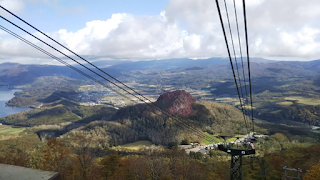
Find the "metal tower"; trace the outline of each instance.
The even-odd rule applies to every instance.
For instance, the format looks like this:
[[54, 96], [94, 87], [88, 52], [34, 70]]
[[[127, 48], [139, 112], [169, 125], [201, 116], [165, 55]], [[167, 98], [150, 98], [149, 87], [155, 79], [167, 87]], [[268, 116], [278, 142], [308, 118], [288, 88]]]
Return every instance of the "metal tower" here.
[[231, 155], [231, 163], [230, 176], [230, 180], [242, 180], [242, 156], [255, 154], [255, 149], [234, 149], [229, 146], [226, 147], [222, 145], [218, 145], [218, 149], [227, 153]]

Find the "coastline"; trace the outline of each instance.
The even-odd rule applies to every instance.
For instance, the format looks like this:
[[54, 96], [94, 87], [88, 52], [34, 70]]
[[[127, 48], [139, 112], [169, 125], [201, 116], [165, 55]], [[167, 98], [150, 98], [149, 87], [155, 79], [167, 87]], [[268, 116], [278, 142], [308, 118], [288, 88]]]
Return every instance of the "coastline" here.
[[21, 92], [25, 89], [23, 89], [13, 86], [9, 86], [9, 84], [7, 90], [9, 90], [13, 92], [13, 97], [6, 101], [5, 103], [5, 107], [16, 108], [26, 108], [35, 109], [40, 107], [44, 104], [36, 105], [29, 105], [25, 106], [13, 105], [8, 104], [12, 99], [16, 97], [17, 93], [17, 92]]
[[0, 86], [0, 118], [3, 117], [8, 116], [8, 115], [17, 113], [28, 110], [34, 109], [35, 108], [28, 106], [30, 107], [24, 107], [10, 106], [6, 104], [11, 100], [11, 99], [15, 97], [15, 93], [19, 91], [22, 91], [22, 89], [17, 89], [13, 87], [10, 87], [10, 89], [6, 88], [9, 86]]

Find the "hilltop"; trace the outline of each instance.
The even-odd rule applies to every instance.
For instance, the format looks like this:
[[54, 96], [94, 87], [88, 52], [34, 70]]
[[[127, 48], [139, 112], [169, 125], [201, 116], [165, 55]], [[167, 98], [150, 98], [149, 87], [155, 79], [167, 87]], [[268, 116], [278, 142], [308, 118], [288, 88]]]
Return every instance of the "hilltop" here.
[[245, 134], [246, 132], [242, 114], [238, 109], [230, 105], [212, 102], [198, 102], [187, 92], [183, 90], [179, 90], [162, 94], [155, 103], [156, 105], [160, 106], [164, 109], [175, 115], [170, 117], [161, 111], [155, 108], [151, 107], [154, 104], [139, 104], [121, 108], [112, 116], [103, 120], [93, 122], [72, 131], [73, 133], [67, 135], [71, 136], [75, 131], [94, 139], [101, 139], [108, 140], [109, 146], [113, 146], [133, 142], [140, 140], [148, 140], [155, 144], [167, 145], [170, 143], [181, 143], [182, 140], [193, 142], [201, 142], [203, 138], [198, 136], [195, 132], [184, 125], [187, 124], [201, 131], [210, 133], [211, 134]]
[[174, 114], [178, 114], [182, 116], [186, 117], [190, 116], [193, 112], [194, 111], [192, 107], [193, 104], [195, 104], [195, 98], [189, 93], [184, 90], [176, 90], [178, 91], [168, 92], [163, 94], [157, 99], [156, 104], [157, 104], [164, 108], [168, 110], [169, 113]]

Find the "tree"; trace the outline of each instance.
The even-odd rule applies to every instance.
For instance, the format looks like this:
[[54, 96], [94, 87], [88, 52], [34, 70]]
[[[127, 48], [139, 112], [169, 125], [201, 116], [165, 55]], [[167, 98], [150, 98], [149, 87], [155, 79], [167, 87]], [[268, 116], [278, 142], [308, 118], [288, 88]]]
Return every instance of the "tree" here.
[[313, 165], [308, 171], [307, 169], [307, 173], [303, 176], [303, 180], [311, 180], [320, 179], [320, 160], [319, 163], [315, 165]]
[[106, 156], [101, 162], [102, 167], [103, 165], [103, 176], [108, 179], [113, 179], [115, 175], [119, 174], [117, 173], [120, 169], [122, 166], [121, 160], [122, 156], [117, 154], [112, 154], [108, 156]]
[[75, 133], [69, 141], [69, 145], [72, 147], [73, 151], [76, 155], [73, 160], [76, 165], [77, 170], [80, 174], [80, 177], [85, 180], [90, 178], [88, 176], [92, 176], [94, 169], [93, 167], [95, 163], [95, 157], [100, 155], [99, 150], [100, 149], [96, 147], [99, 142], [95, 142], [95, 139], [91, 138], [79, 133]]
[[165, 158], [154, 156], [152, 158], [148, 157], [147, 159], [146, 157], [147, 163], [146, 161], [147, 165], [148, 174], [149, 178], [153, 180], [168, 179], [170, 175], [169, 162], [169, 158]]
[[63, 143], [58, 140], [59, 139], [54, 138], [53, 140], [49, 140], [45, 149], [43, 152], [44, 154], [43, 162], [43, 166], [46, 170], [57, 171], [58, 171], [65, 168], [66, 161], [67, 156], [70, 152], [70, 150], [68, 148], [64, 147]]
[[277, 133], [271, 136], [271, 137], [274, 141], [278, 143], [280, 147], [280, 150], [284, 150], [285, 149], [284, 147], [285, 143], [289, 142], [288, 141], [288, 139], [284, 134], [280, 133]]
[[[130, 173], [134, 174], [135, 178], [135, 179], [140, 180], [148, 179], [148, 173], [147, 162], [147, 158], [139, 156], [131, 156], [127, 159], [131, 162], [129, 163], [125, 163], [126, 166], [129, 165], [127, 168], [130, 169], [129, 173]], [[126, 178], [129, 179], [131, 178]], [[126, 172], [128, 173], [128, 171]]]

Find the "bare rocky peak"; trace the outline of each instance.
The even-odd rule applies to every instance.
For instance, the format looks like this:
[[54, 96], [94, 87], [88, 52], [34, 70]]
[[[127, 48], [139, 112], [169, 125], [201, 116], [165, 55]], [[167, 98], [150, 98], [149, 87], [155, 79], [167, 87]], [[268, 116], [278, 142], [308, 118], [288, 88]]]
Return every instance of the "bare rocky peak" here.
[[177, 91], [168, 92], [163, 94], [158, 98], [157, 103], [161, 106], [166, 109], [171, 113], [174, 114], [178, 114], [183, 116], [186, 117], [192, 114], [193, 112], [192, 104], [193, 104], [196, 102], [193, 96], [189, 93], [184, 90], [175, 90]]

